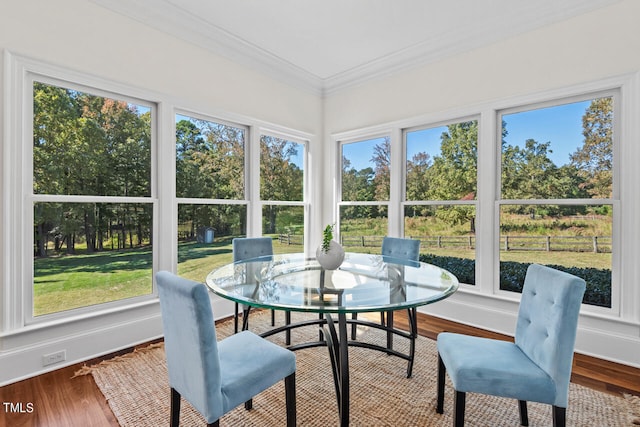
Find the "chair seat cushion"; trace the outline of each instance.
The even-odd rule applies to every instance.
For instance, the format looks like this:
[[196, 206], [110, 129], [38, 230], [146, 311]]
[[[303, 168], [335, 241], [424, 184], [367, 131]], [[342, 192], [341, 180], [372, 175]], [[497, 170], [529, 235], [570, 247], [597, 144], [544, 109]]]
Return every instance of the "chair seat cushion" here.
[[521, 400], [553, 404], [555, 400], [555, 386], [551, 377], [528, 358], [515, 343], [452, 333], [439, 333], [437, 340], [437, 348], [455, 389], [462, 392], [472, 392], [493, 395]]
[[225, 413], [250, 399], [296, 371], [296, 357], [293, 352], [275, 344], [249, 331], [244, 331], [233, 335], [218, 342], [218, 349], [220, 361], [221, 381], [221, 389]]

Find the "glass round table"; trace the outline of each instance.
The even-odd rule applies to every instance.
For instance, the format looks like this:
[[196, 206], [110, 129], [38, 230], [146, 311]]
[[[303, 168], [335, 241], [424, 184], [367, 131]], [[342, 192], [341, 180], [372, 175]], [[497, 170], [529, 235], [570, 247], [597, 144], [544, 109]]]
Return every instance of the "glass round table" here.
[[[451, 272], [430, 264], [379, 255], [347, 253], [341, 266], [335, 270], [324, 270], [316, 260], [299, 253], [255, 258], [225, 265], [211, 272], [206, 279], [207, 286], [217, 295], [249, 307], [284, 310], [287, 318], [284, 326], [276, 327], [261, 335], [265, 337], [285, 331], [288, 348], [295, 350], [316, 346], [327, 346], [329, 350], [342, 427], [349, 424], [349, 383], [348, 346], [366, 347], [408, 360], [407, 376], [411, 377], [417, 334], [417, 307], [437, 302], [453, 294], [458, 288], [458, 280]], [[356, 318], [358, 313], [375, 312], [390, 313], [404, 309], [408, 311], [409, 331], [397, 329], [390, 320], [380, 323]], [[356, 340], [355, 327], [359, 324], [384, 330], [387, 335], [387, 346]], [[311, 325], [320, 326], [318, 341], [302, 343], [291, 345], [289, 333], [292, 329]], [[410, 342], [408, 355], [392, 349], [393, 336], [406, 337]], [[319, 318], [293, 323], [289, 320], [291, 311], [319, 313]], [[352, 326], [352, 337], [348, 333], [348, 325]], [[334, 321], [333, 317], [337, 317], [337, 329]]]

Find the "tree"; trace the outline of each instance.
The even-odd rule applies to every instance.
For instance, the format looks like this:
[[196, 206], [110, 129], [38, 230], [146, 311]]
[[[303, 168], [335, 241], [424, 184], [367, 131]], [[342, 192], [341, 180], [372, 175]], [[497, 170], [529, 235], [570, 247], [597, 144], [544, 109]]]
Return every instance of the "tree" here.
[[[477, 140], [478, 124], [476, 120], [449, 125], [446, 132], [442, 132], [440, 154], [434, 158], [430, 173], [430, 187], [428, 193], [428, 200], [465, 200], [474, 198], [477, 190]], [[456, 206], [450, 209], [437, 209], [437, 216], [453, 224], [462, 224], [468, 221], [470, 225], [470, 231], [475, 233], [475, 209], [469, 206]]]
[[[181, 197], [215, 199], [240, 200], [244, 199], [244, 155], [245, 133], [243, 129], [208, 121], [196, 119], [184, 119], [176, 123], [176, 196]], [[244, 229], [244, 216], [240, 215], [241, 224], [237, 223], [237, 208], [229, 205], [188, 205], [180, 204], [179, 209], [180, 222], [190, 224], [189, 238], [194, 238], [198, 230], [204, 227], [214, 226], [218, 235], [230, 234], [232, 230]]]
[[389, 200], [390, 192], [390, 137], [384, 137], [382, 143], [374, 145], [374, 153], [371, 159], [375, 166], [373, 179], [374, 191], [374, 200], [380, 201]]
[[[261, 152], [260, 173], [260, 192], [262, 200], [285, 201], [303, 201], [303, 171], [292, 160], [298, 153], [299, 144], [287, 140], [262, 134], [260, 148]], [[267, 222], [267, 233], [276, 233], [277, 215], [282, 211], [282, 206], [264, 205]]]
[[570, 156], [571, 162], [577, 169], [580, 177], [584, 180], [583, 187], [592, 198], [612, 198], [613, 132], [613, 97], [593, 99], [582, 118], [584, 141], [582, 147]]
[[[35, 194], [113, 196], [150, 196], [151, 117], [149, 112], [140, 114], [135, 106], [125, 102], [46, 84], [35, 82], [33, 87], [34, 107], [33, 133], [34, 189]], [[35, 209], [34, 225], [36, 230], [37, 244], [36, 255], [43, 255], [48, 233], [55, 235], [56, 249], [60, 248], [59, 242], [65, 242], [68, 252], [74, 252], [76, 238], [86, 242], [88, 251], [100, 250], [113, 221], [128, 225], [130, 246], [142, 243], [142, 230], [149, 228], [150, 215], [140, 215], [139, 204], [124, 209], [122, 205], [103, 203], [37, 203]], [[134, 230], [138, 241], [133, 242]]]
[[[413, 155], [412, 159], [407, 161], [406, 182], [406, 199], [410, 201], [421, 200], [427, 200], [430, 187], [432, 186], [429, 171], [433, 163], [430, 155], [424, 152], [420, 152]], [[426, 216], [432, 211], [426, 207], [416, 206], [412, 206], [407, 214]]]

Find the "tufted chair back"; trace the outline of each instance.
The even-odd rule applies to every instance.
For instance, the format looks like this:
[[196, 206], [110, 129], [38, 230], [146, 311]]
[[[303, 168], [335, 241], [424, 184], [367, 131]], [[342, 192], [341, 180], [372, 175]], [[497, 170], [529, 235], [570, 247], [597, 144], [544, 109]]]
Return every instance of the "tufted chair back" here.
[[273, 255], [273, 240], [269, 237], [259, 237], [255, 238], [234, 238], [232, 242], [233, 252], [233, 262], [236, 262], [253, 258]]
[[[586, 285], [584, 280], [564, 272], [532, 263], [528, 268], [523, 287], [515, 334], [515, 343], [526, 355], [552, 378], [556, 386], [555, 406], [567, 407], [568, 393], [579, 311]], [[547, 286], [550, 282], [554, 286]]]
[[381, 255], [390, 257], [415, 261], [419, 261], [420, 240], [404, 238], [384, 237], [382, 245]]

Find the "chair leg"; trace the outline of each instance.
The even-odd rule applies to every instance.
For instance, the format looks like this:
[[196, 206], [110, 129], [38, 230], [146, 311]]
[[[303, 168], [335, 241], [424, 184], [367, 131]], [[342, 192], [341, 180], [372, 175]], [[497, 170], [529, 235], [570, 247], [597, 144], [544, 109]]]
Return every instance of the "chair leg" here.
[[445, 383], [445, 378], [446, 368], [439, 354], [438, 355], [438, 361], [437, 384], [437, 400], [436, 413], [443, 414], [444, 399]]
[[[351, 326], [351, 338], [352, 340], [356, 340], [356, 332], [357, 326], [354, 322]], [[357, 313], [352, 313], [352, 320], [357, 320]]]
[[464, 425], [465, 409], [465, 405], [466, 393], [455, 390], [454, 409], [454, 416], [453, 423], [454, 427], [463, 427]]
[[275, 326], [275, 310], [272, 309], [271, 312], [271, 326]]
[[217, 420], [215, 421], [207, 424], [207, 427], [219, 427], [219, 420]]
[[519, 400], [519, 404], [520, 420], [521, 426], [528, 426], [528, 417], [527, 402], [523, 400]]
[[566, 425], [566, 408], [553, 405], [552, 408], [553, 423], [553, 427], [565, 427]]
[[170, 427], [179, 427], [180, 408], [181, 402], [181, 395], [173, 388], [171, 388], [171, 392], [170, 415]]
[[239, 309], [239, 305], [236, 301], [235, 305], [234, 318], [234, 333], [237, 333], [238, 331], [238, 325]]
[[[285, 342], [288, 347], [291, 343], [291, 330], [287, 329], [285, 333]], [[285, 325], [287, 325], [287, 326], [291, 324], [291, 312], [289, 311], [285, 311]]]
[[287, 427], [295, 427], [297, 422], [296, 417], [296, 402], [295, 379], [295, 372], [285, 378], [286, 409], [287, 419]]

